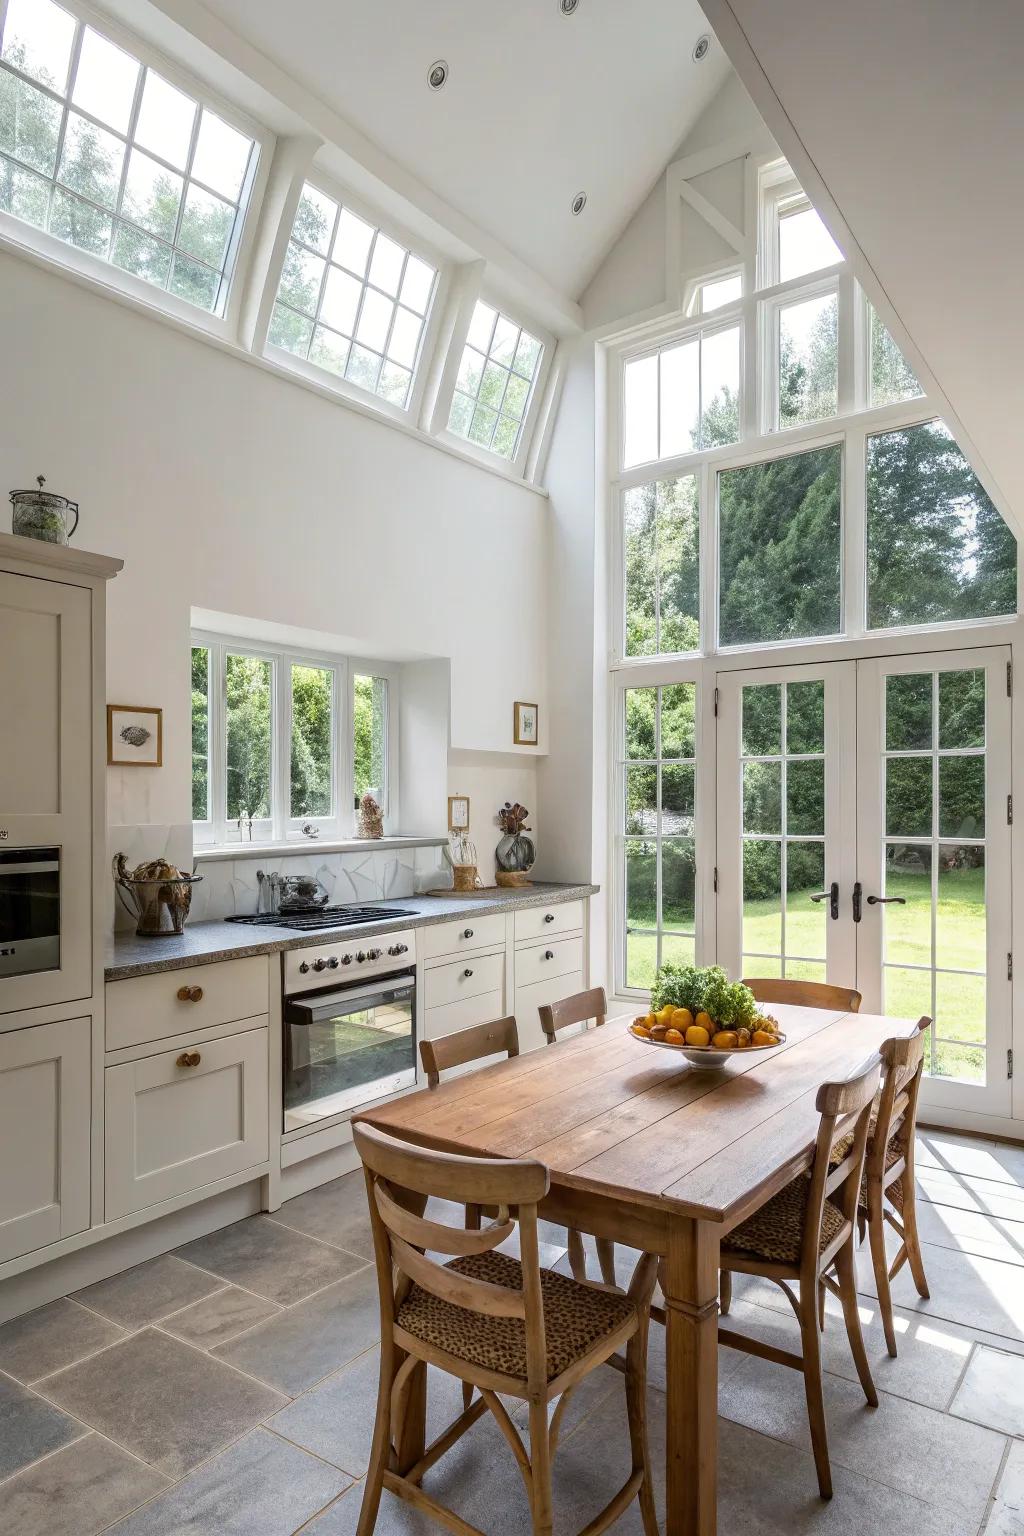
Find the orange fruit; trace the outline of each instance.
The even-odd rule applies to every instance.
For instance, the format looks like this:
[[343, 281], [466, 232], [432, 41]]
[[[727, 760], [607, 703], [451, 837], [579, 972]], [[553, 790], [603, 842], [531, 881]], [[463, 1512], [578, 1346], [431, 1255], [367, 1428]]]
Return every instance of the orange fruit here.
[[669, 1028], [664, 1035], [665, 1042], [674, 1045], [682, 1045], [684, 1042], [684, 1037], [681, 1032], [673, 1028]]
[[671, 1023], [673, 1013], [675, 1012], [673, 1005], [667, 1004], [661, 1009], [657, 1011], [656, 1016], [658, 1022], [666, 1025]]
[[752, 1044], [755, 1046], [767, 1046], [774, 1045], [778, 1043], [776, 1036], [763, 1029], [756, 1029], [752, 1036]]
[[707, 1031], [709, 1037], [715, 1030], [715, 1024], [713, 1020], [706, 1011], [699, 1011], [695, 1020], [695, 1025]]
[[672, 1027], [684, 1033], [687, 1029], [693, 1025], [695, 1021], [691, 1011], [687, 1008], [678, 1008], [674, 1010], [671, 1021]]
[[648, 1029], [652, 1028], [656, 1022], [656, 1016], [650, 1012], [642, 1018], [642, 1022], [646, 1025]]
[[710, 1038], [710, 1034], [707, 1028], [694, 1024], [686, 1032], [686, 1044], [692, 1046], [708, 1046]]
[[713, 1036], [711, 1042], [714, 1047], [720, 1049], [734, 1049], [738, 1048], [739, 1042], [738, 1034], [734, 1031], [725, 1030], [727, 1031], [720, 1031]]
[[642, 1021], [635, 1021], [631, 1027], [631, 1031], [637, 1036], [643, 1038], [650, 1038], [650, 1032]]

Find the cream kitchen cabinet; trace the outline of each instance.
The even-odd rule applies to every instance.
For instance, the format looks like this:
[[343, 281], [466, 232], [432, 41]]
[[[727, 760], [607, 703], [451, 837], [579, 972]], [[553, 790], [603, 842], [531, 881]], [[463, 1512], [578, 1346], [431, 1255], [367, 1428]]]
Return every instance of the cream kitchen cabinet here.
[[514, 1005], [521, 1050], [533, 1049], [546, 1043], [539, 1021], [538, 1008], [585, 989], [588, 975], [587, 950], [586, 904], [580, 900], [522, 909], [514, 914], [514, 970], [515, 974]]
[[31, 1026], [0, 1035], [0, 1264], [87, 1229], [90, 1221], [91, 1044], [91, 1020], [87, 1017]]
[[108, 1222], [196, 1190], [266, 1162], [269, 1152], [268, 1021], [265, 1015], [226, 1027], [222, 1035], [195, 1043], [186, 1036], [163, 1044], [168, 1047], [105, 1068], [105, 1217]]

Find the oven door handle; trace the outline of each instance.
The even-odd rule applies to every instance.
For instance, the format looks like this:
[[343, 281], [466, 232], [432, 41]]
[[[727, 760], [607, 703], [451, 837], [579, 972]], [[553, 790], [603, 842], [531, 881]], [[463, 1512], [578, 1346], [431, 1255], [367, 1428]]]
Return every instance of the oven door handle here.
[[370, 986], [356, 990], [340, 989], [327, 995], [319, 994], [305, 999], [302, 995], [285, 999], [285, 1019], [289, 1024], [308, 1025], [357, 1010], [371, 999], [381, 1003], [391, 1002], [402, 993], [412, 994], [415, 979], [411, 974], [409, 979], [398, 983], [392, 982], [386, 985]]

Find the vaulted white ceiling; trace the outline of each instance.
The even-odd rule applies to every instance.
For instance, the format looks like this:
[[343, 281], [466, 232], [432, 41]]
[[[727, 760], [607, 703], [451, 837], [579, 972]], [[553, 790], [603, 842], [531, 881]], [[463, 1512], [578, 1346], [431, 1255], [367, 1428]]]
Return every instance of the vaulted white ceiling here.
[[[729, 70], [717, 42], [701, 64], [692, 59], [693, 46], [708, 26], [695, 0], [580, 0], [574, 15], [563, 16], [558, 0], [513, 0], [503, 5], [456, 0], [308, 0], [283, 6], [276, 0], [204, 0], [209, 10], [375, 143], [448, 203], [494, 237], [568, 297], [577, 297]], [[426, 73], [437, 58], [449, 63], [450, 78], [442, 91], [429, 90]], [[586, 210], [574, 218], [569, 205], [580, 190], [587, 193]]]
[[953, 425], [1009, 520], [1024, 531], [1024, 456], [1020, 448], [1024, 398], [1024, 310], [1020, 294], [1024, 223], [1020, 168], [1024, 143], [1024, 4], [1019, 0], [988, 0], [980, 6], [949, 0], [784, 0], [705, 0], [709, 17], [769, 127], [849, 257], [862, 264], [861, 279], [907, 350], [910, 361], [928, 373], [952, 408]]

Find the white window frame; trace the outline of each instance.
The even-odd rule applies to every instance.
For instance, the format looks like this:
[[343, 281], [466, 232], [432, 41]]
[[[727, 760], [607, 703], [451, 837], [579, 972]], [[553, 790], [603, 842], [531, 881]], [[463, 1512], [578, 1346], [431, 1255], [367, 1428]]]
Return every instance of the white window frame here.
[[[710, 455], [733, 452], [743, 441], [743, 424], [745, 412], [746, 358], [747, 337], [743, 317], [743, 301], [712, 311], [710, 317], [697, 317], [681, 325], [677, 323], [654, 340], [646, 339], [624, 347], [617, 353], [617, 365], [609, 372], [612, 382], [611, 419], [617, 421], [618, 431], [615, 437], [615, 463], [617, 475], [624, 484], [644, 483], [651, 478], [665, 478], [660, 469], [661, 465], [703, 459]], [[696, 339], [701, 350], [704, 338], [735, 328], [739, 326], [739, 434], [736, 443], [708, 449], [692, 449], [683, 455], [652, 459], [625, 468], [625, 367], [649, 356], [657, 356], [677, 346]], [[698, 389], [702, 388], [700, 373], [702, 354], [698, 353]], [[660, 429], [660, 377], [659, 373], [659, 433]], [[700, 414], [703, 415], [703, 400], [700, 394]]]
[[[787, 285], [771, 298], [761, 300], [759, 306], [760, 334], [758, 340], [761, 435], [788, 434], [803, 426], [812, 426], [824, 431], [839, 416], [843, 382], [843, 359], [844, 307], [838, 278], [833, 274], [801, 281], [797, 287]], [[836, 298], [838, 345], [837, 351], [837, 411], [812, 423], [800, 423], [789, 426], [782, 425], [780, 419], [781, 320], [783, 311], [803, 303], [832, 296]]]
[[[610, 652], [607, 702], [611, 711], [608, 844], [612, 920], [609, 924], [610, 971], [617, 996], [639, 1000], [645, 993], [625, 988], [624, 749], [624, 694], [628, 687], [697, 683], [696, 732], [696, 961], [710, 964], [717, 956], [715, 873], [716, 784], [714, 699], [716, 674], [721, 671], [997, 643], [1017, 638], [1024, 599], [1024, 539], [1018, 539], [1018, 614], [881, 629], [867, 629], [867, 556], [866, 459], [868, 437], [943, 419], [941, 405], [925, 393], [890, 405], [870, 405], [870, 315], [868, 299], [844, 261], [783, 283], [778, 282], [778, 210], [802, 193], [787, 165], [778, 162], [761, 170], [756, 290], [707, 317], [693, 315], [649, 323], [607, 342], [607, 555]], [[719, 641], [719, 552], [718, 473], [837, 443], [841, 446], [841, 628], [835, 635], [725, 647]], [[710, 325], [741, 324], [740, 441], [733, 445], [656, 460], [624, 470], [624, 363], [673, 345]], [[700, 645], [696, 652], [637, 657], [625, 655], [625, 581], [623, 495], [629, 488], [682, 475], [696, 475], [699, 499]], [[776, 431], [778, 403], [778, 309], [784, 304], [831, 290], [838, 293], [839, 379], [837, 416]], [[703, 282], [725, 275], [725, 267], [692, 273], [684, 288], [684, 303], [692, 306]]]
[[[377, 231], [401, 245], [412, 255], [432, 265], [436, 274], [430, 300], [424, 318], [408, 401], [404, 408], [359, 385], [272, 343], [268, 337], [263, 350], [269, 360], [344, 398], [379, 411], [395, 420], [411, 425], [419, 420], [433, 360], [437, 350], [442, 322], [451, 282], [451, 265], [436, 249], [412, 234], [397, 222], [381, 215], [378, 211], [329, 175], [314, 167], [300, 179], [300, 188], [310, 186], [369, 224]], [[283, 260], [267, 310], [270, 318], [277, 303]], [[284, 253], [292, 236], [294, 216], [281, 247]]]
[[[734, 262], [722, 267], [705, 271], [698, 277], [687, 280], [684, 285], [682, 309], [687, 318], [708, 322], [710, 316], [718, 316], [724, 313], [738, 312], [745, 295], [746, 276], [743, 262]], [[708, 311], [703, 310], [703, 290], [707, 285], [721, 282], [736, 277], [740, 279], [741, 291], [739, 298]]]
[[[189, 648], [204, 647], [209, 651], [208, 724], [208, 819], [192, 822], [196, 847], [222, 847], [250, 841], [248, 824], [227, 819], [227, 737], [225, 659], [228, 654], [256, 657], [271, 664], [271, 816], [253, 821], [251, 841], [255, 844], [285, 847], [313, 843], [300, 829], [307, 824], [326, 839], [342, 841], [355, 836], [354, 789], [354, 744], [353, 677], [358, 673], [388, 678], [388, 700], [384, 796], [385, 834], [396, 835], [399, 815], [398, 769], [400, 668], [397, 664], [289, 647], [269, 646], [256, 641], [193, 629]], [[295, 664], [332, 671], [332, 815], [320, 817], [292, 816], [290, 796], [291, 728], [292, 723], [291, 668]]]
[[[27, 250], [55, 266], [73, 272], [220, 338], [236, 339], [252, 251], [276, 142], [274, 135], [211, 88], [119, 22], [80, 0], [58, 0], [59, 5], [84, 25], [88, 25], [195, 100], [200, 107], [208, 107], [232, 127], [254, 140], [257, 150], [255, 165], [250, 167], [249, 187], [242, 189], [224, 315], [216, 315], [115, 266], [111, 262], [74, 246], [0, 209], [0, 243]], [[7, 0], [0, 0], [0, 29], [6, 16]], [[133, 124], [139, 105], [137, 94], [132, 116]], [[52, 96], [45, 86], [29, 81]]]
[[[447, 359], [433, 411], [436, 438], [481, 463], [517, 478], [525, 477], [533, 439], [541, 420], [556, 349], [556, 339], [552, 333], [525, 314], [518, 306], [507, 303], [498, 292], [484, 285], [463, 305], [453, 330], [447, 351]], [[522, 421], [516, 452], [512, 459], [480, 446], [450, 430], [448, 424], [458, 373], [477, 301], [488, 305], [540, 342], [543, 350]]]

